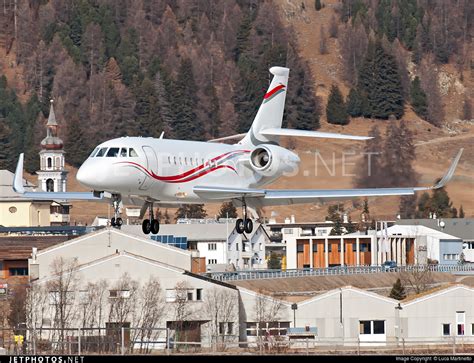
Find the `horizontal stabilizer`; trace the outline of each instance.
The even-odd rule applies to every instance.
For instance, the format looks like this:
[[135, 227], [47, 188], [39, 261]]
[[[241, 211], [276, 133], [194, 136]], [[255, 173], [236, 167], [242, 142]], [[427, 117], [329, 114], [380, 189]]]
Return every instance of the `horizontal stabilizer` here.
[[340, 139], [351, 140], [367, 140], [373, 137], [350, 135], [324, 132], [304, 130], [293, 129], [275, 128], [270, 128], [259, 131], [261, 135], [268, 136], [284, 136], [301, 137], [324, 138]]
[[228, 136], [215, 139], [208, 140], [208, 142], [218, 142], [227, 140], [240, 139], [244, 138], [246, 135], [246, 133], [241, 133], [243, 134], [236, 134]]

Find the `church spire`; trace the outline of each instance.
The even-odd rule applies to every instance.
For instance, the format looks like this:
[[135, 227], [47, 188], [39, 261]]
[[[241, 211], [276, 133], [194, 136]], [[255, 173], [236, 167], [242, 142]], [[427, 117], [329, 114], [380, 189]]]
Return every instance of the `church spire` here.
[[53, 100], [51, 100], [50, 112], [46, 126], [47, 128], [47, 136], [41, 142], [41, 148], [50, 150], [52, 149], [61, 150], [63, 147], [63, 142], [57, 135], [58, 124], [56, 120], [53, 104]]
[[55, 115], [54, 111], [53, 102], [54, 102], [52, 98], [50, 101], [50, 110], [48, 119], [47, 126], [58, 126]]

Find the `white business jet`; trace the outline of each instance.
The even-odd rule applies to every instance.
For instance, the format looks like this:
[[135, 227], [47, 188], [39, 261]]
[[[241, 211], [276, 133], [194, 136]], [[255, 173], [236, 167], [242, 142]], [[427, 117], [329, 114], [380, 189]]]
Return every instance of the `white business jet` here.
[[[436, 185], [429, 187], [311, 190], [278, 190], [262, 188], [283, 175], [292, 173], [297, 169], [300, 162], [298, 155], [278, 145], [280, 136], [366, 140], [368, 137], [281, 128], [289, 74], [289, 68], [273, 67], [269, 70], [273, 75], [272, 81], [248, 133], [204, 142], [164, 139], [162, 134], [160, 138], [124, 137], [110, 140], [98, 145], [78, 171], [77, 180], [92, 192], [25, 192], [23, 184], [23, 154], [20, 155], [15, 175], [13, 189], [18, 193], [37, 199], [76, 200], [106, 200], [111, 202], [114, 208], [114, 215], [110, 225], [119, 227], [123, 224], [120, 213], [122, 203], [141, 205], [141, 219], [148, 211], [149, 217], [143, 220], [142, 227], [144, 234], [159, 233], [159, 222], [153, 214], [153, 204], [165, 207], [191, 203], [219, 203], [230, 201], [243, 208], [243, 218], [236, 221], [236, 229], [240, 233], [253, 231], [253, 223], [247, 211], [251, 211], [254, 218], [258, 216], [256, 212], [261, 207], [375, 196], [411, 195], [418, 191], [440, 188], [450, 180], [462, 153], [461, 149], [446, 174]], [[242, 140], [232, 145], [218, 142], [233, 138]]]

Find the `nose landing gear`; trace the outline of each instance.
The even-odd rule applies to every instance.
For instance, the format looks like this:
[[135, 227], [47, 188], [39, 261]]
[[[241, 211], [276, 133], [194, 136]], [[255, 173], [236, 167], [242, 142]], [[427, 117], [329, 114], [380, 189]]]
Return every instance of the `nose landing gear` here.
[[153, 207], [153, 203], [149, 203], [149, 219], [144, 219], [142, 223], [142, 230], [144, 234], [148, 234], [152, 233], [153, 234], [157, 234], [159, 231], [160, 226], [159, 224], [159, 220], [154, 218]]
[[120, 216], [120, 212], [121, 196], [119, 195], [113, 195], [113, 200], [112, 204], [114, 209], [114, 217], [112, 217], [110, 223], [112, 227], [116, 227], [119, 228], [122, 226], [123, 222], [122, 218]]
[[252, 219], [248, 218], [247, 207], [246, 203], [244, 198], [242, 199], [243, 207], [242, 205], [244, 219], [240, 219], [242, 218], [237, 219], [236, 224], [236, 229], [237, 233], [241, 234], [246, 233], [251, 233], [253, 230], [253, 223]]

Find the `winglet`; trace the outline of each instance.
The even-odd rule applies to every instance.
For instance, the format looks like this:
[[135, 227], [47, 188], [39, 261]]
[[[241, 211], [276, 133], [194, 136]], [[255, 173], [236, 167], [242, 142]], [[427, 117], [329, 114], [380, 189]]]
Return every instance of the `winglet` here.
[[26, 193], [23, 184], [23, 167], [24, 153], [21, 153], [19, 157], [18, 163], [16, 169], [14, 177], [13, 186], [13, 190], [18, 193], [22, 194]]
[[444, 187], [451, 179], [454, 173], [462, 154], [464, 149], [462, 147], [458, 152], [451, 165], [447, 172], [440, 181], [438, 181], [433, 187], [432, 185], [432, 189], [438, 189]]

